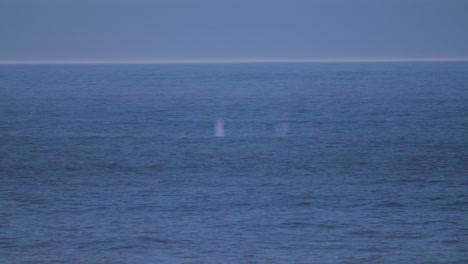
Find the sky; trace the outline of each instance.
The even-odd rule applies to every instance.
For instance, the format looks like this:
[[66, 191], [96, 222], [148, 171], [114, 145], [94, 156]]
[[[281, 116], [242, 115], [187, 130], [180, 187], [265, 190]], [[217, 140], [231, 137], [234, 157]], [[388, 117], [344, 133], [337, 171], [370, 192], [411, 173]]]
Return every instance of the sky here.
[[17, 62], [142, 61], [305, 61], [390, 60], [468, 60], [468, 0], [0, 0], [0, 62]]

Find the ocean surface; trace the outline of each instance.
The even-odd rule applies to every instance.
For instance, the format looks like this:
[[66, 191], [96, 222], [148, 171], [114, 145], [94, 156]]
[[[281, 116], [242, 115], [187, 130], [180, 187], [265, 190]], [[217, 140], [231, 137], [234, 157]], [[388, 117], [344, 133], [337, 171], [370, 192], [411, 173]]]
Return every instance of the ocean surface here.
[[408, 63], [297, 63], [114, 65], [0, 65], [0, 263], [144, 263], [357, 263], [468, 263], [468, 62]]

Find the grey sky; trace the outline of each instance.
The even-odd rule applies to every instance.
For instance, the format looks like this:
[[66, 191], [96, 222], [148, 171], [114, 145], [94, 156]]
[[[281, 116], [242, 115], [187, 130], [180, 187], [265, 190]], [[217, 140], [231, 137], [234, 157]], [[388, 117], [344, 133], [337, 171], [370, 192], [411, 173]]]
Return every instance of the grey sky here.
[[394, 58], [468, 58], [468, 0], [0, 0], [0, 61], [95, 60], [280, 60], [365, 59]]

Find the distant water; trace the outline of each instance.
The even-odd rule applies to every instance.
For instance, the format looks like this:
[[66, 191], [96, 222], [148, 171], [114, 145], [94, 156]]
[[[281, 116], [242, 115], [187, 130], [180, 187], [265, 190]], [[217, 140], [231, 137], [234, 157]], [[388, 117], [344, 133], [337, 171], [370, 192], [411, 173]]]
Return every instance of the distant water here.
[[438, 63], [215, 64], [155, 65], [0, 65], [0, 263], [332, 263], [468, 263], [468, 142], [467, 138], [468, 102], [468, 63]]

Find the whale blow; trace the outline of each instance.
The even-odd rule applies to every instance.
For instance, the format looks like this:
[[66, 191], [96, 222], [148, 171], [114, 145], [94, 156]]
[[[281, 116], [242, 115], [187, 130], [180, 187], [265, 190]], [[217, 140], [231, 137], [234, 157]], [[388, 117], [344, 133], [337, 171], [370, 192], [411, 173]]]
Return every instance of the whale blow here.
[[224, 125], [224, 121], [222, 119], [218, 119], [215, 123], [214, 128], [214, 136], [217, 137], [224, 137], [225, 135]]

